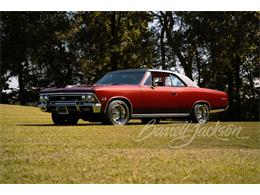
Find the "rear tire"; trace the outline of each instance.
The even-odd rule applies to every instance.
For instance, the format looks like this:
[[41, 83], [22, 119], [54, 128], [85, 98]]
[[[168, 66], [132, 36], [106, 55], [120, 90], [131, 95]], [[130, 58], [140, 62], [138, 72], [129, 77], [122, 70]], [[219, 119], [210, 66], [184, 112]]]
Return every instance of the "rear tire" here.
[[207, 123], [207, 122], [209, 118], [209, 108], [207, 104], [203, 103], [197, 103], [194, 107], [192, 112], [191, 114], [191, 118], [193, 123], [199, 123], [204, 124], [202, 123]]
[[70, 115], [62, 115], [60, 114], [52, 113], [52, 120], [55, 125], [76, 125], [79, 119], [78, 117]]
[[[158, 118], [142, 118], [141, 120], [142, 124], [149, 124], [147, 123], [152, 124], [159, 124], [160, 123], [160, 119]], [[154, 120], [156, 121], [151, 121]]]

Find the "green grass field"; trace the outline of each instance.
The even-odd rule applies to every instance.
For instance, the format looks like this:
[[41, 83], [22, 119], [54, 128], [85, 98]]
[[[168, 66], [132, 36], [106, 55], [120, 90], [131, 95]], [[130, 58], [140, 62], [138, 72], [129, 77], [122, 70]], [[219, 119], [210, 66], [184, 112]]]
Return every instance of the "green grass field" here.
[[[220, 140], [214, 137], [197, 136], [188, 146], [177, 149], [168, 146], [173, 137], [156, 134], [140, 141], [135, 140], [144, 127], [137, 121], [132, 121], [126, 126], [105, 126], [98, 124], [93, 124], [81, 121], [78, 126], [53, 126], [49, 114], [41, 112], [38, 108], [33, 107], [6, 105], [0, 105], [1, 114], [0, 147], [0, 183], [260, 183], [260, 123], [252, 122], [228, 123], [220, 123], [221, 126], [233, 125], [232, 128], [241, 127], [240, 136], [248, 138], [240, 139], [234, 136], [227, 137], [230, 140]], [[160, 130], [171, 128], [177, 128], [183, 126], [185, 122], [164, 122], [153, 127]], [[216, 122], [211, 122], [201, 125], [201, 129], [215, 126]], [[171, 141], [171, 145], [177, 146], [187, 142], [184, 140]], [[195, 124], [190, 124], [189, 130], [196, 128]], [[193, 135], [191, 130], [189, 135]]]

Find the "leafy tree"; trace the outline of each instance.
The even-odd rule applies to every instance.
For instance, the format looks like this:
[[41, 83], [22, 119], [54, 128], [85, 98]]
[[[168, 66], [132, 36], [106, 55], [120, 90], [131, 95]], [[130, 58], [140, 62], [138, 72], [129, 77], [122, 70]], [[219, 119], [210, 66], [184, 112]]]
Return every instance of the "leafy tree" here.
[[[1, 71], [1, 80], [6, 87], [6, 82], [10, 77], [14, 76], [18, 76], [19, 90], [19, 100], [22, 105], [26, 103], [26, 89], [32, 79], [35, 75], [30, 71], [35, 67], [30, 63], [29, 59], [32, 41], [31, 38], [31, 31], [32, 31], [31, 27], [35, 21], [35, 17], [37, 17], [37, 14], [25, 13], [17, 13], [5, 12], [1, 14], [1, 21], [3, 29], [1, 39], [1, 52], [2, 56]], [[1, 87], [2, 91], [5, 87]]]
[[1, 37], [1, 102], [9, 97], [16, 102], [16, 92], [6, 95], [3, 91], [9, 88], [7, 81], [14, 76], [18, 78], [19, 87], [18, 98], [21, 104], [37, 101], [37, 95], [40, 88], [51, 86], [63, 86], [67, 84], [91, 84], [108, 71], [129, 68], [152, 67], [167, 69], [183, 69], [185, 74], [197, 82], [199, 86], [224, 90], [229, 93], [230, 101], [230, 109], [222, 119], [231, 120], [259, 120], [259, 90], [255, 86], [255, 81], [259, 80], [259, 22], [260, 16], [259, 12], [2, 12], [0, 21]]
[[108, 71], [126, 68], [135, 68], [152, 66], [153, 54], [153, 43], [150, 37], [151, 34], [148, 28], [148, 25], [152, 18], [149, 13], [143, 12], [80, 12], [75, 15], [76, 20], [80, 23], [75, 23], [79, 28], [78, 32], [75, 34], [76, 40], [80, 47], [78, 52], [79, 54], [78, 59], [85, 74], [87, 82], [92, 82]]
[[[253, 82], [255, 78], [259, 78], [259, 12], [166, 12], [156, 12], [154, 15], [158, 18], [162, 29], [165, 29], [167, 41], [166, 42], [171, 48], [174, 54], [172, 58], [176, 56], [184, 70], [185, 74], [191, 78], [195, 79], [200, 86], [205, 87], [214, 88], [222, 90], [225, 88], [225, 83], [227, 83], [230, 100], [230, 107], [227, 118], [234, 120], [240, 120], [241, 114], [252, 112], [254, 113], [252, 119], [257, 120], [259, 116], [259, 102], [256, 98], [256, 91]], [[247, 102], [251, 102], [251, 111], [249, 111]]]

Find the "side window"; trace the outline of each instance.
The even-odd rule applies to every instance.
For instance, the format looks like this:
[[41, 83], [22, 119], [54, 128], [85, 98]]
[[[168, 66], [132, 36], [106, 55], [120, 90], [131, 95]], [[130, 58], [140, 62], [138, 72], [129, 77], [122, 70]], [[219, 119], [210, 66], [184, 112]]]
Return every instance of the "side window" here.
[[144, 85], [151, 86], [152, 84], [152, 77], [150, 73], [149, 75], [144, 84]]
[[175, 75], [173, 74], [158, 72], [153, 72], [151, 73], [150, 73], [145, 82], [144, 85], [149, 86], [153, 85], [152, 84], [152, 81], [155, 85], [159, 86], [176, 87], [184, 87], [186, 86], [184, 82]]
[[155, 84], [155, 85], [160, 86], [165, 86], [164, 82], [164, 78], [160, 76], [156, 76], [156, 78], [154, 75], [152, 79]]
[[171, 78], [170, 75], [167, 75], [165, 78], [165, 86], [172, 86]]
[[171, 75], [171, 80], [173, 88], [174, 87], [185, 87], [186, 85], [182, 82], [184, 81], [182, 81], [175, 75], [171, 74], [170, 77]]
[[158, 86], [172, 86], [171, 78], [169, 73], [155, 72], [153, 72], [152, 75], [152, 81]]

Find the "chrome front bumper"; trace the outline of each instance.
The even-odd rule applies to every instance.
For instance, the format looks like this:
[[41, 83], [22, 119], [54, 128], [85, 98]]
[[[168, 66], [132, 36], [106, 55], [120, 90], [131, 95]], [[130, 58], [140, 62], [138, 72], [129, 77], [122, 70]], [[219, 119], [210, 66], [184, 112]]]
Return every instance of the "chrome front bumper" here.
[[44, 112], [52, 112], [54, 111], [59, 112], [59, 108], [64, 108], [64, 110], [65, 110], [63, 114], [66, 114], [70, 112], [76, 112], [74, 111], [82, 112], [99, 113], [101, 112], [101, 104], [99, 103], [92, 103], [74, 102], [58, 102], [51, 103], [46, 102], [38, 104], [39, 109]]

